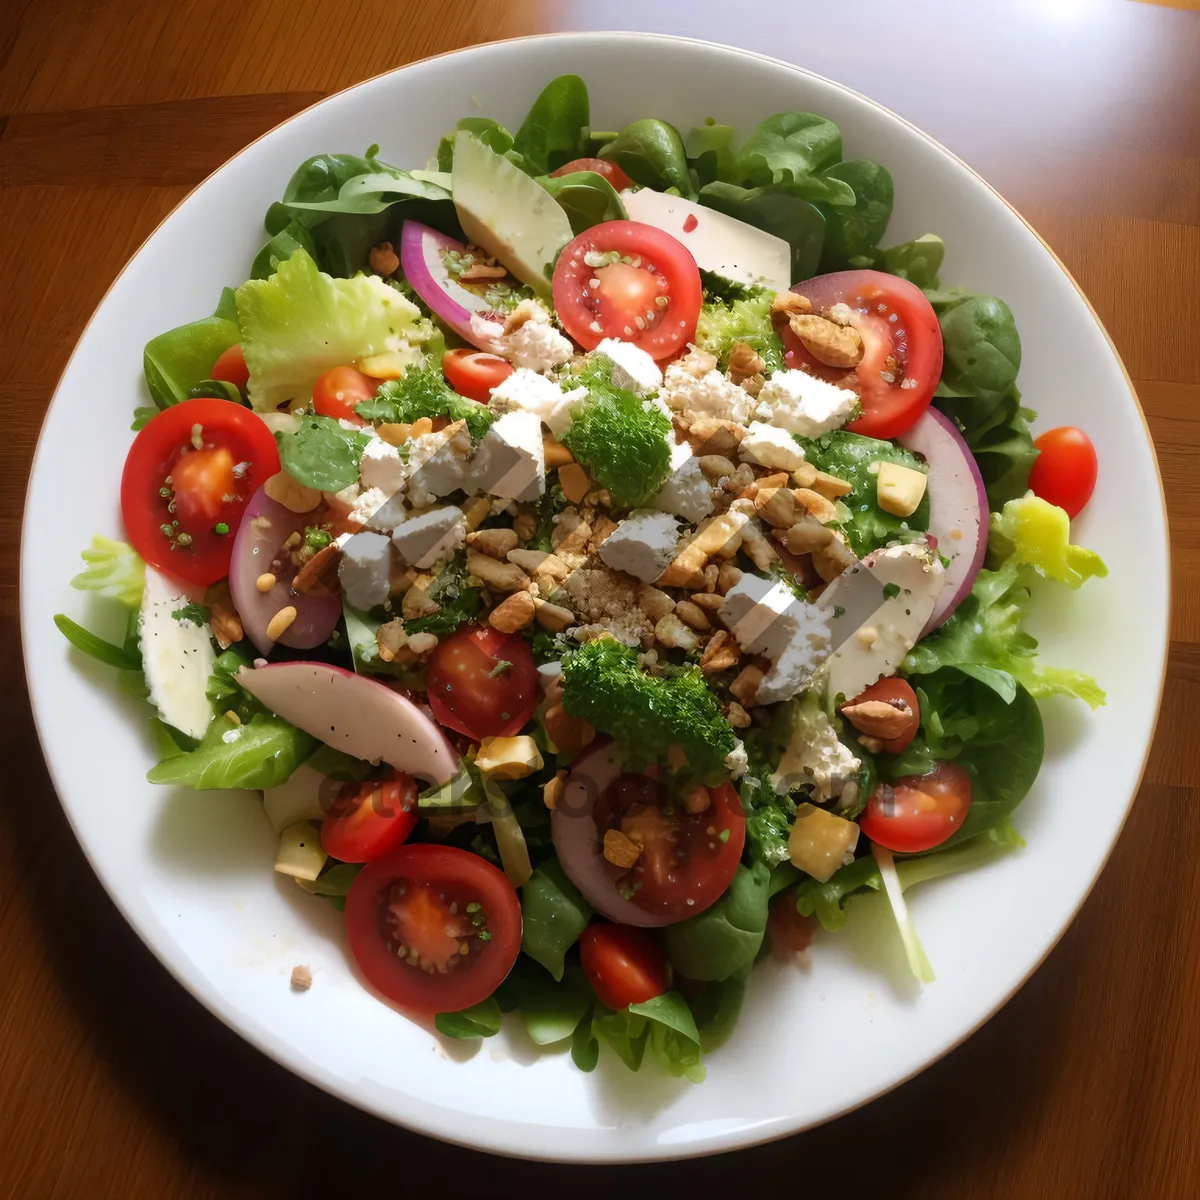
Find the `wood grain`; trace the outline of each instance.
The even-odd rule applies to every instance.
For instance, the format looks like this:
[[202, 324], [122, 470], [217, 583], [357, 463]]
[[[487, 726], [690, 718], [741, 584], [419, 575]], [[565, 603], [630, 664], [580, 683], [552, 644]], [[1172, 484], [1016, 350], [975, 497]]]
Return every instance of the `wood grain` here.
[[187, 190], [248, 141], [319, 96], [406, 61], [483, 40], [554, 29], [639, 28], [724, 40], [794, 60], [870, 93], [949, 144], [1031, 218], [1087, 291], [1129, 365], [1157, 444], [1171, 512], [1175, 593], [1166, 703], [1144, 786], [1111, 861], [1078, 919], [1018, 997], [966, 1044], [897, 1093], [809, 1135], [702, 1163], [582, 1171], [497, 1160], [439, 1145], [370, 1119], [291, 1077], [224, 1029], [167, 976], [107, 901], [64, 820], [37, 748], [16, 650], [5, 655], [0, 751], [5, 777], [0, 840], [0, 1197], [181, 1197], [351, 1195], [419, 1185], [524, 1196], [565, 1187], [582, 1197], [672, 1189], [702, 1195], [807, 1191], [952, 1198], [1194, 1196], [1200, 1194], [1200, 872], [1200, 471], [1200, 361], [1194, 312], [1200, 285], [1200, 14], [1140, 4], [989, 4], [910, 0], [898, 25], [894, 0], [826, 6], [753, 0], [648, 6], [643, 0], [528, 1], [272, 0], [8, 0], [0, 9], [0, 388], [6, 435], [0, 442], [0, 633], [17, 647], [17, 549], [26, 477], [44, 407], [81, 328], [123, 262]]

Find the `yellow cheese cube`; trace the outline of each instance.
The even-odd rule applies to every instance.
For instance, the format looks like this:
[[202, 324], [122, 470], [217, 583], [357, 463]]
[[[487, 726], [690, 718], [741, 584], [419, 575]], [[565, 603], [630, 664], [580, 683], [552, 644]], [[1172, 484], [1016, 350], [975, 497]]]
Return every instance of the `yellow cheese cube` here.
[[902, 518], [910, 517], [916, 510], [926, 492], [927, 476], [920, 471], [890, 462], [880, 462], [878, 466], [877, 489], [878, 504], [884, 511]]
[[796, 818], [789, 837], [788, 851], [792, 864], [821, 882], [826, 882], [842, 864], [845, 854], [856, 846], [859, 832], [857, 824], [811, 804], [805, 803], [798, 806]]
[[482, 741], [475, 760], [475, 765], [483, 776], [493, 779], [512, 780], [523, 778], [543, 767], [543, 760], [534, 739], [527, 735], [508, 737], [485, 737]]

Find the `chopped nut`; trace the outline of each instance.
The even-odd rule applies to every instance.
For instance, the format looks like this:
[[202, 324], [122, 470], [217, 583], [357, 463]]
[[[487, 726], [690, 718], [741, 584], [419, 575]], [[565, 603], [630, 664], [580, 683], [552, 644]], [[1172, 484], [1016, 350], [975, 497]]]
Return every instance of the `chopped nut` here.
[[813, 480], [809, 483], [801, 486], [809, 487], [820, 495], [832, 501], [849, 494], [853, 491], [853, 486], [848, 482], [824, 472], [815, 471]]
[[760, 517], [775, 528], [788, 528], [794, 523], [796, 516], [797, 501], [792, 491], [785, 487], [776, 487], [764, 488], [760, 487], [754, 498], [755, 508]]
[[458, 276], [459, 282], [465, 282], [504, 279], [508, 272], [505, 267], [488, 265], [483, 263], [474, 263]]
[[814, 567], [823, 580], [830, 582], [857, 561], [854, 555], [840, 539], [835, 538], [830, 543], [813, 551], [812, 560]]
[[296, 607], [288, 605], [278, 610], [267, 625], [266, 634], [271, 641], [277, 641], [292, 624], [298, 615]]
[[431, 576], [424, 574], [417, 578], [405, 593], [402, 603], [402, 614], [404, 618], [409, 620], [435, 614], [441, 610], [441, 606], [428, 595], [427, 588], [431, 581]]
[[746, 342], [737, 342], [731, 346], [728, 363], [730, 380], [735, 384], [741, 384], [746, 378], [765, 372], [766, 364], [759, 354]]
[[529, 299], [524, 299], [513, 309], [509, 312], [504, 322], [503, 329], [505, 334], [512, 334], [530, 321], [536, 319], [540, 314], [540, 310], [536, 301]]
[[811, 517], [805, 516], [788, 529], [774, 531], [772, 536], [789, 552], [796, 555], [809, 554], [818, 549], [831, 543], [835, 538], [834, 532]]
[[690, 598], [690, 602], [707, 614], [717, 612], [724, 603], [723, 596], [714, 591], [713, 593], [701, 592], [693, 593]]
[[373, 272], [385, 278], [391, 276], [400, 267], [400, 261], [391, 242], [384, 241], [373, 248], [369, 254], [369, 264]]
[[778, 555], [759, 527], [753, 522], [748, 522], [742, 531], [742, 550], [750, 559], [759, 570], [768, 570], [773, 562], [777, 561]]
[[408, 423], [401, 423], [387, 422], [376, 426], [376, 432], [380, 438], [388, 444], [397, 447], [405, 445], [411, 438], [412, 425]]
[[856, 740], [868, 753], [875, 754], [882, 753], [886, 748], [886, 742], [882, 739], [866, 735], [860, 735]]
[[547, 809], [552, 810], [556, 809], [564, 794], [568, 773], [566, 769], [561, 769], [543, 785], [543, 801]]
[[842, 326], [826, 318], [812, 314], [791, 316], [789, 323], [792, 331], [800, 340], [811, 355], [824, 365], [841, 368], [854, 368], [863, 358], [863, 342], [858, 330], [851, 326]]
[[591, 545], [597, 548], [604, 543], [611, 534], [615, 532], [619, 524], [607, 515], [601, 514], [591, 522], [593, 527], [591, 538]]
[[655, 623], [654, 634], [657, 641], [668, 648], [675, 648], [687, 651], [698, 648], [699, 642], [694, 632], [686, 626], [680, 618], [672, 613], [661, 618]]
[[256, 588], [259, 592], [264, 593], [271, 591], [274, 587], [277, 581], [275, 574], [268, 572], [264, 572], [257, 577], [255, 582]]
[[547, 736], [556, 748], [556, 753], [576, 754], [592, 742], [596, 736], [596, 729], [586, 721], [569, 715], [560, 703], [546, 709], [544, 720]]
[[838, 510], [830, 500], [813, 490], [805, 488], [797, 488], [793, 490], [793, 495], [801, 510], [822, 523], [827, 523], [836, 519]]
[[390, 573], [389, 584], [389, 595], [393, 597], [404, 595], [413, 585], [419, 577], [419, 573], [415, 569], [393, 561]]
[[[465, 501], [462, 507], [465, 523], [469, 532], [475, 531], [484, 520], [491, 514], [491, 503], [488, 496], [477, 496]], [[513, 533], [514, 545], [517, 537], [514, 529]]]
[[719, 569], [716, 589], [717, 593], [723, 596], [742, 579], [743, 571], [731, 562], [726, 562], [721, 564]]
[[307, 991], [311, 987], [313, 979], [311, 969], [303, 965], [298, 965], [293, 968], [290, 979], [290, 985], [293, 990], [300, 992]]
[[742, 427], [731, 421], [717, 418], [705, 417], [697, 420], [688, 428], [686, 438], [697, 456], [717, 455], [727, 457], [733, 456], [746, 432]]
[[715, 674], [733, 668], [740, 659], [740, 648], [735, 638], [728, 631], [720, 630], [709, 640], [700, 661], [701, 671], [707, 675]]
[[544, 464], [547, 471], [561, 467], [574, 461], [573, 454], [566, 446], [544, 430], [542, 436], [543, 442]]
[[748, 728], [751, 724], [751, 718], [744, 708], [737, 701], [732, 701], [726, 707], [725, 714], [731, 725], [736, 728]]
[[791, 482], [797, 486], [803, 488], [812, 487], [818, 475], [816, 468], [804, 461], [791, 475]]
[[627, 869], [635, 865], [641, 853], [641, 847], [618, 829], [609, 829], [605, 832], [603, 842], [604, 846], [603, 857], [615, 866]]
[[751, 397], [757, 398], [765, 385], [766, 377], [761, 371], [753, 375], [743, 378], [739, 384]]
[[472, 547], [466, 551], [466, 568], [469, 573], [476, 576], [488, 587], [498, 591], [511, 592], [526, 589], [529, 585], [530, 579], [519, 567], [512, 563], [498, 560]]
[[653, 621], [657, 621], [673, 612], [675, 608], [675, 602], [669, 594], [649, 584], [645, 584], [639, 589], [638, 600], [638, 605], [647, 616]]
[[559, 605], [540, 600], [535, 600], [535, 619], [540, 626], [550, 632], [562, 632], [575, 623], [574, 613], [570, 610]]
[[322, 493], [315, 489], [307, 487], [301, 484], [285, 471], [280, 471], [268, 479], [264, 485], [264, 490], [268, 497], [294, 513], [301, 514], [314, 510], [322, 502]]
[[529, 541], [536, 534], [538, 522], [536, 517], [530, 513], [521, 513], [514, 518], [512, 528], [522, 543]]
[[516, 591], [510, 595], [489, 614], [488, 621], [492, 627], [505, 634], [513, 633], [525, 628], [533, 621], [535, 610], [535, 599], [528, 591]]
[[421, 437], [433, 432], [433, 422], [431, 418], [427, 417], [421, 417], [412, 423], [411, 428], [411, 435], [413, 439]]
[[223, 651], [243, 639], [245, 630], [233, 602], [228, 583], [223, 580], [209, 587], [206, 591], [204, 599], [205, 606], [209, 609], [209, 628]]
[[704, 611], [692, 601], [681, 601], [676, 604], [674, 609], [675, 615], [693, 630], [704, 632], [711, 630], [712, 626]]
[[684, 789], [683, 794], [684, 807], [689, 814], [695, 815], [707, 811], [711, 804], [711, 798], [707, 787], [699, 783], [693, 783]]
[[341, 594], [341, 585], [339, 575], [339, 566], [343, 552], [336, 542], [331, 542], [315, 553], [305, 562], [296, 575], [292, 583], [293, 590], [303, 595], [318, 596], [335, 596]]
[[699, 467], [706, 477], [712, 480], [725, 478], [734, 474], [736, 467], [734, 463], [726, 457], [721, 455], [704, 455], [699, 457], [698, 462]]
[[756, 702], [757, 691], [764, 677], [764, 671], [758, 666], [751, 664], [743, 669], [730, 685], [729, 690], [745, 708], [753, 707]]
[[772, 323], [777, 326], [787, 324], [792, 316], [812, 313], [812, 303], [804, 296], [791, 291], [784, 291], [776, 294], [773, 300], [771, 314]]
[[509, 553], [517, 549], [517, 536], [510, 528], [496, 527], [469, 533], [465, 539], [467, 545], [495, 559], [505, 559]]
[[579, 504], [587, 494], [592, 484], [591, 480], [586, 470], [576, 462], [570, 462], [558, 468], [558, 480], [565, 496], [572, 504]]
[[911, 724], [913, 715], [909, 705], [902, 700], [893, 701], [869, 700], [842, 706], [841, 712], [857, 730], [868, 736], [889, 740], [902, 736]]
[[731, 476], [725, 479], [722, 485], [725, 491], [741, 496], [747, 489], [753, 487], [756, 481], [752, 467], [746, 463], [740, 463]]
[[408, 647], [408, 637], [404, 630], [403, 621], [396, 619], [380, 625], [376, 633], [376, 642], [380, 657], [385, 662], [390, 663], [403, 656]]

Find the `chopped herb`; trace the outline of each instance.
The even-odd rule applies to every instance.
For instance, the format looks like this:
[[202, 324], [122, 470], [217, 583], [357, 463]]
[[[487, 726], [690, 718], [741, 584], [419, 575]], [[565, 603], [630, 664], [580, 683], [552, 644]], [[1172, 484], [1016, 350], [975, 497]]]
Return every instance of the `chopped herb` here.
[[492, 937], [491, 931], [484, 929], [477, 934], [478, 939], [483, 942], [489, 942]]
[[730, 829], [725, 827], [718, 836], [718, 840], [723, 844], [729, 842], [730, 833]]
[[835, 605], [833, 611], [834, 618], [840, 618], [845, 615], [846, 610], [844, 606], [840, 605]]
[[229, 527], [227, 523], [223, 522], [219, 522], [214, 525], [213, 531], [219, 535], [227, 535], [229, 532]]
[[308, 526], [305, 531], [305, 544], [315, 550], [319, 550], [330, 544], [333, 540], [331, 532], [327, 528]]
[[900, 586], [892, 581], [883, 586], [883, 595], [885, 599], [891, 599], [898, 595], [900, 591]]
[[197, 625], [202, 625], [208, 622], [210, 615], [208, 609], [199, 604], [192, 602], [179, 609], [172, 612], [173, 619], [180, 621], [189, 621]]
[[497, 660], [487, 678], [497, 678], [511, 670], [513, 663], [507, 660]]

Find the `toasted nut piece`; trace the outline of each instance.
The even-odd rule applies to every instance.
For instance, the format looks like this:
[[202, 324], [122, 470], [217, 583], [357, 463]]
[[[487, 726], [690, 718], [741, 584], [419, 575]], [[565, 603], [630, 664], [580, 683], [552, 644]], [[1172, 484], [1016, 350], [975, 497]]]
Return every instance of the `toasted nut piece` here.
[[849, 482], [823, 472], [816, 471], [812, 482], [803, 486], [809, 487], [820, 495], [832, 501], [849, 494], [853, 491], [853, 486]]
[[694, 541], [685, 545], [672, 562], [659, 577], [656, 582], [664, 586], [677, 587], [691, 586], [692, 580], [703, 571], [709, 554]]
[[699, 467], [705, 476], [711, 480], [721, 479], [733, 475], [736, 469], [735, 464], [728, 458], [722, 455], [701, 455], [698, 460]]
[[751, 724], [751, 718], [744, 708], [737, 701], [732, 701], [726, 707], [725, 714], [731, 725], [737, 728], [748, 728]]
[[878, 700], [870, 700], [843, 706], [840, 711], [856, 729], [866, 736], [888, 740], [901, 736], [911, 724], [913, 715], [911, 707], [902, 700], [894, 702]]
[[714, 591], [713, 593], [701, 592], [693, 593], [690, 598], [690, 602], [707, 614], [716, 612], [724, 605], [723, 596]]
[[747, 500], [754, 500], [761, 491], [788, 485], [789, 478], [787, 472], [773, 472], [754, 479], [739, 493], [738, 499]]
[[303, 540], [302, 536], [299, 532], [293, 531], [285, 540], [282, 544], [281, 550], [291, 552], [300, 546]]
[[788, 529], [774, 531], [773, 536], [789, 553], [800, 555], [807, 554], [830, 544], [836, 537], [833, 531], [810, 516], [804, 516]]
[[793, 490], [794, 497], [802, 511], [824, 523], [835, 520], [837, 516], [837, 510], [834, 504], [829, 500], [815, 491], [804, 488], [798, 488]]
[[746, 554], [759, 570], [767, 570], [778, 557], [777, 553], [759, 527], [751, 521], [743, 529], [742, 552]]
[[524, 299], [514, 309], [509, 312], [504, 322], [503, 328], [504, 334], [512, 334], [529, 322], [539, 316], [539, 307], [536, 301], [529, 299]]
[[[469, 532], [474, 532], [489, 515], [491, 511], [491, 503], [489, 498], [485, 496], [479, 496], [466, 500], [463, 504], [462, 509], [466, 525]], [[515, 545], [516, 534], [514, 529], [513, 533]]]
[[596, 729], [586, 721], [569, 715], [560, 703], [546, 709], [544, 720], [547, 735], [559, 753], [576, 754], [592, 742], [596, 736]]
[[420, 574], [414, 568], [393, 562], [389, 582], [389, 595], [393, 597], [404, 595], [413, 585], [417, 580]]
[[698, 456], [715, 455], [729, 457], [735, 454], [738, 446], [745, 434], [745, 430], [734, 422], [717, 418], [705, 417], [695, 420], [688, 429], [686, 436], [694, 451]]
[[408, 648], [419, 657], [427, 656], [437, 647], [439, 640], [437, 636], [429, 632], [421, 632], [410, 636], [408, 640]]
[[243, 624], [234, 605], [227, 580], [223, 580], [210, 586], [206, 591], [204, 599], [205, 606], [209, 609], [209, 624], [211, 632], [223, 650], [242, 640], [244, 636]]
[[561, 769], [549, 780], [543, 786], [543, 801], [547, 809], [552, 810], [556, 809], [564, 794], [568, 773], [566, 769]]
[[607, 539], [618, 527], [618, 523], [605, 514], [601, 514], [592, 522], [593, 528], [591, 539], [591, 545], [596, 548], [603, 544]]
[[525, 628], [533, 621], [535, 610], [534, 597], [527, 591], [516, 591], [510, 595], [489, 614], [488, 621], [491, 626], [502, 633], [513, 633]]
[[310, 989], [313, 981], [312, 971], [309, 967], [302, 965], [295, 965], [291, 973], [290, 986], [295, 991], [304, 992]]
[[772, 303], [771, 317], [773, 324], [777, 325], [787, 324], [793, 315], [804, 315], [812, 312], [812, 305], [808, 298], [791, 291], [784, 291], [776, 294]]
[[411, 428], [411, 437], [415, 439], [433, 432], [433, 422], [431, 418], [427, 417], [421, 417], [412, 423]]
[[572, 503], [577, 504], [581, 502], [587, 494], [592, 484], [591, 480], [586, 470], [579, 463], [571, 462], [561, 466], [558, 470], [558, 480], [565, 496]]
[[543, 431], [543, 448], [545, 469], [549, 471], [565, 465], [574, 462], [573, 454], [566, 446], [551, 435]]
[[498, 591], [511, 592], [526, 589], [531, 580], [519, 567], [512, 563], [498, 560], [473, 548], [468, 548], [466, 554], [466, 568], [469, 573], [476, 576], [488, 587]]
[[550, 632], [562, 632], [575, 623], [575, 615], [567, 608], [538, 599], [535, 603], [535, 619], [540, 626]]
[[504, 279], [507, 274], [506, 268], [496, 265], [489, 265], [482, 263], [475, 263], [462, 272], [458, 277], [460, 281], [479, 281]]
[[730, 379], [733, 383], [740, 384], [749, 377], [763, 373], [766, 369], [766, 363], [751, 345], [744, 342], [738, 342], [731, 345], [728, 362]]
[[796, 518], [797, 503], [794, 494], [786, 487], [760, 488], [754, 498], [756, 511], [761, 518], [775, 528], [788, 528], [793, 524]]
[[720, 630], [710, 639], [701, 657], [700, 664], [702, 672], [709, 675], [730, 669], [737, 665], [741, 655], [740, 648], [735, 638], [728, 631]]
[[519, 540], [522, 544], [533, 538], [537, 530], [538, 520], [532, 513], [520, 513], [513, 520], [512, 528], [517, 534]]
[[860, 735], [856, 740], [866, 750], [872, 754], [878, 754], [883, 752], [886, 747], [886, 743], [884, 739], [874, 737], [867, 735]]
[[382, 423], [375, 428], [379, 437], [387, 443], [393, 446], [398, 447], [405, 445], [411, 438], [411, 423]]
[[651, 620], [657, 621], [673, 612], [675, 608], [675, 603], [671, 596], [650, 584], [645, 584], [639, 589], [638, 606]]
[[552, 548], [556, 549], [585, 522], [576, 509], [572, 508], [567, 508], [557, 515], [553, 523], [550, 538]]
[[854, 555], [840, 539], [836, 538], [827, 545], [812, 551], [812, 561], [814, 567], [823, 580], [830, 582], [857, 561]]
[[680, 601], [675, 606], [674, 611], [676, 616], [693, 630], [704, 632], [711, 630], [712, 626], [704, 611], [692, 601]]
[[635, 865], [641, 853], [641, 847], [618, 829], [608, 829], [605, 833], [603, 841], [603, 857], [609, 862], [618, 867], [628, 869]]
[[552, 552], [523, 549], [510, 550], [507, 556], [508, 561], [530, 574], [542, 589], [547, 591], [552, 590], [554, 584], [566, 579], [570, 570], [565, 561]]
[[824, 317], [810, 314], [791, 316], [789, 323], [792, 331], [801, 341], [812, 356], [824, 365], [848, 369], [857, 366], [863, 356], [863, 342], [858, 330], [851, 326], [840, 325]]
[[725, 479], [722, 485], [725, 491], [733, 493], [740, 496], [749, 488], [757, 484], [753, 469], [748, 463], [740, 463], [731, 476]]
[[341, 594], [341, 585], [339, 575], [339, 567], [343, 552], [336, 542], [330, 542], [305, 562], [293, 580], [292, 587], [298, 593], [311, 596], [335, 596]]
[[288, 605], [277, 611], [268, 624], [266, 631], [268, 638], [273, 641], [277, 641], [295, 620], [298, 614], [296, 607]]
[[757, 691], [764, 677], [764, 671], [759, 667], [752, 664], [746, 666], [739, 674], [730, 685], [729, 690], [741, 704], [745, 708], [753, 707], [756, 702]]
[[791, 473], [791, 482], [797, 486], [803, 488], [812, 487], [818, 475], [817, 469], [805, 461]]
[[390, 663], [403, 656], [408, 647], [408, 637], [404, 630], [403, 620], [396, 619], [381, 625], [376, 633], [376, 640], [380, 658], [385, 662]]
[[505, 559], [508, 554], [516, 549], [518, 538], [511, 528], [495, 527], [469, 533], [465, 539], [467, 545], [495, 559]]
[[256, 588], [259, 592], [264, 593], [271, 591], [277, 581], [276, 576], [270, 572], [266, 572], [259, 575], [256, 580]]
[[711, 804], [711, 797], [707, 787], [699, 783], [693, 783], [683, 790], [684, 807], [689, 814], [695, 815], [707, 811]]
[[405, 593], [402, 603], [402, 614], [405, 619], [414, 619], [435, 614], [441, 610], [441, 606], [428, 595], [427, 588], [432, 581], [430, 575], [424, 574], [417, 578]]
[[385, 241], [372, 248], [369, 254], [369, 264], [372, 272], [386, 278], [392, 275], [400, 267], [400, 261], [394, 250], [391, 242]]
[[672, 613], [660, 618], [655, 625], [654, 632], [657, 642], [669, 648], [675, 648], [687, 651], [698, 648], [699, 641], [694, 632], [686, 626], [680, 618]]
[[766, 382], [765, 374], [760, 372], [746, 377], [738, 381], [740, 386], [752, 397], [757, 398]]
[[742, 579], [743, 571], [731, 562], [722, 563], [719, 569], [716, 589], [717, 593], [723, 596]]
[[264, 485], [264, 490], [269, 497], [293, 513], [302, 514], [314, 510], [321, 503], [322, 495], [320, 491], [302, 485], [286, 472], [282, 470], [269, 478]]

